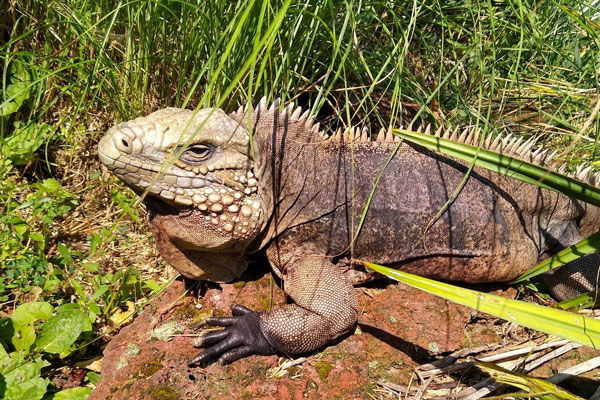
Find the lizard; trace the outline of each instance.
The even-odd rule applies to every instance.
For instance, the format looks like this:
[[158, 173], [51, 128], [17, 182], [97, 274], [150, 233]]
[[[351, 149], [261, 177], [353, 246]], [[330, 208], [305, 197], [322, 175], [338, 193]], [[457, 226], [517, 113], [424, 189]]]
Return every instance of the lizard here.
[[[250, 355], [295, 354], [313, 351], [350, 332], [358, 320], [358, 301], [354, 286], [377, 277], [353, 260], [360, 258], [430, 278], [463, 282], [501, 282], [511, 280], [551, 255], [600, 229], [600, 213], [598, 208], [542, 188], [476, 166], [466, 175], [471, 164], [402, 141], [389, 129], [383, 129], [372, 139], [367, 128], [350, 128], [328, 135], [311, 114], [292, 104], [283, 106], [278, 99], [269, 105], [264, 97], [255, 107], [249, 105], [229, 114], [218, 108], [191, 110], [172, 107], [112, 127], [98, 143], [99, 160], [139, 195], [147, 207], [147, 221], [162, 258], [189, 279], [231, 282], [239, 278], [248, 265], [247, 255], [263, 251], [291, 302], [268, 311], [256, 312], [238, 304], [232, 305], [232, 316], [207, 318], [206, 325], [225, 328], [204, 335], [199, 346], [205, 349], [188, 363], [193, 367], [217, 360], [222, 365]], [[540, 165], [551, 165], [554, 154], [536, 145], [535, 140], [503, 135], [480, 139], [481, 131], [476, 129], [432, 131], [430, 125], [417, 131], [500, 152]], [[576, 261], [576, 271], [567, 273], [555, 291], [565, 297], [594, 289], [599, 258], [594, 254]], [[576, 170], [575, 177], [595, 184], [599, 177], [583, 167]], [[456, 197], [453, 192], [467, 178]], [[368, 201], [365, 218], [360, 218]]]

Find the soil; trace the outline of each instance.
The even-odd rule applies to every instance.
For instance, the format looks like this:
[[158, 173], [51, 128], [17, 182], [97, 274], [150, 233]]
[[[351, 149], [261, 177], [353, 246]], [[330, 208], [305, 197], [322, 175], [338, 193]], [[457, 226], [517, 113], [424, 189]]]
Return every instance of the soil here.
[[[373, 398], [398, 398], [398, 394], [388, 388], [400, 385], [421, 385], [414, 373], [416, 367], [459, 349], [492, 343], [520, 342], [530, 334], [522, 328], [507, 334], [507, 324], [495, 319], [488, 319], [471, 310], [403, 285], [386, 282], [377, 287], [359, 288], [360, 320], [354, 332], [336, 343], [321, 350], [295, 359], [291, 367], [288, 358], [275, 356], [252, 356], [225, 366], [211, 365], [204, 368], [189, 368], [186, 362], [200, 351], [193, 346], [194, 339], [203, 333], [196, 328], [201, 320], [214, 315], [227, 315], [231, 304], [240, 303], [255, 310], [266, 310], [286, 301], [284, 293], [272, 284], [269, 273], [258, 277], [248, 277], [234, 284], [196, 286], [178, 279], [130, 325], [122, 329], [105, 349], [100, 382], [89, 399], [157, 399], [260, 398], [271, 399], [340, 398], [368, 399]], [[424, 398], [439, 397], [439, 388], [456, 386], [461, 377], [447, 375], [444, 381], [430, 387], [436, 391], [424, 392]], [[591, 358], [595, 352], [585, 352], [574, 359]], [[498, 291], [504, 295], [514, 297], [514, 289]], [[476, 380], [482, 380], [481, 374], [476, 374]]]

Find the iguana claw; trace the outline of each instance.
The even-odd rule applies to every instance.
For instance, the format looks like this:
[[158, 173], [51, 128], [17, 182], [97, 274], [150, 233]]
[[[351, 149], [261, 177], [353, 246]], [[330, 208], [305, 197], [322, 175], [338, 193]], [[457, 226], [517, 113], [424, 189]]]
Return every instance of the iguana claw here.
[[232, 305], [232, 317], [216, 317], [205, 319], [205, 324], [209, 326], [217, 326], [224, 327], [225, 329], [208, 333], [203, 337], [201, 343], [197, 346], [202, 347], [210, 346], [187, 363], [190, 367], [197, 366], [211, 361], [218, 358], [218, 365], [226, 364], [250, 355], [269, 355], [277, 352], [265, 337], [260, 327], [259, 318], [259, 313], [251, 310], [239, 304]]

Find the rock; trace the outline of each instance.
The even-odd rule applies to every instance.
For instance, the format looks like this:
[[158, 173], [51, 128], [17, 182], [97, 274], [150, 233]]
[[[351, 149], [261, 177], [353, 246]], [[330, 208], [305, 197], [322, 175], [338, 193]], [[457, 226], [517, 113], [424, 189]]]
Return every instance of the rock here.
[[[212, 315], [228, 315], [231, 303], [240, 303], [256, 310], [265, 310], [269, 308], [271, 288], [268, 275], [254, 281], [224, 285], [212, 285], [198, 302], [191, 292], [186, 292], [184, 281], [176, 281], [137, 317], [132, 324], [122, 329], [105, 349], [100, 381], [89, 399], [157, 399], [248, 398], [296, 399], [307, 398], [368, 398], [375, 393], [375, 381], [382, 380], [403, 384], [407, 383], [414, 366], [430, 360], [434, 353], [452, 351], [466, 345], [464, 329], [472, 314], [471, 310], [450, 303], [407, 286], [392, 284], [383, 289], [361, 288], [359, 300], [360, 311], [359, 323], [355, 332], [339, 342], [307, 357], [306, 361], [285, 370], [278, 369], [288, 358], [273, 356], [265, 357], [253, 356], [226, 366], [211, 365], [206, 368], [188, 368], [187, 361], [200, 351], [192, 346], [194, 338], [189, 335], [200, 320]], [[276, 287], [273, 299], [274, 306], [285, 302], [285, 294]]]

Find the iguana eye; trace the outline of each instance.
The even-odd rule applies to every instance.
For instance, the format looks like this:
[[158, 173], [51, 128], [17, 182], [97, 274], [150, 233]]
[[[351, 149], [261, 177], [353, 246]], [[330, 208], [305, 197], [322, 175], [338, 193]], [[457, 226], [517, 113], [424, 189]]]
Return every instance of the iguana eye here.
[[200, 164], [207, 160], [212, 156], [214, 148], [212, 146], [204, 144], [196, 144], [186, 149], [180, 156], [180, 160], [184, 162], [192, 165], [196, 164]]

